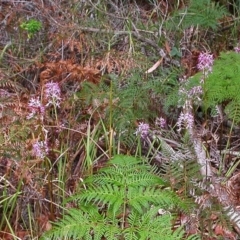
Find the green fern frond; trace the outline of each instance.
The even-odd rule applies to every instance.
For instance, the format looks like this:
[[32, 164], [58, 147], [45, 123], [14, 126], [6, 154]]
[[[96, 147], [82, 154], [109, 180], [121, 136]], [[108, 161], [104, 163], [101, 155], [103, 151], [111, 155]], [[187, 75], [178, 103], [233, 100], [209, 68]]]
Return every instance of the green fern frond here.
[[208, 77], [205, 82], [206, 93], [205, 94], [206, 105], [211, 106], [219, 104], [225, 101], [231, 100], [235, 101], [238, 99], [238, 95], [240, 88], [240, 65], [239, 67], [240, 59], [240, 54], [233, 52], [228, 52], [226, 53], [221, 53], [219, 58], [215, 60], [212, 73]]
[[179, 202], [180, 203], [178, 198], [176, 198], [176, 195], [171, 192], [167, 190], [162, 190], [160, 191], [154, 187], [150, 187], [144, 188], [145, 187], [141, 187], [132, 189], [129, 190], [127, 196], [129, 206], [141, 213], [143, 212], [144, 208], [148, 208], [151, 205], [155, 205], [160, 206], [164, 208], [170, 208], [174, 206], [177, 207]]
[[167, 94], [164, 104], [164, 111], [167, 113], [171, 107], [176, 107], [178, 105], [179, 101], [179, 88], [178, 86], [174, 88], [172, 88], [171, 92]]
[[[104, 105], [105, 119], [104, 119], [107, 126], [109, 119], [110, 114], [114, 125], [117, 132], [121, 132], [134, 127], [134, 122], [139, 119], [143, 119], [155, 117], [158, 113], [155, 111], [149, 111], [149, 109], [152, 105], [150, 93], [152, 92], [156, 83], [156, 79], [152, 79], [146, 82], [142, 78], [139, 73], [131, 73], [133, 74], [121, 83], [121, 79], [117, 78], [112, 78], [110, 86], [104, 80], [97, 86], [90, 83], [83, 83], [81, 91], [77, 95], [82, 106], [91, 105], [93, 100], [93, 99], [97, 99], [100, 104]], [[110, 91], [111, 93], [112, 99], [119, 99], [115, 104], [111, 106], [104, 103], [104, 99], [110, 101]]]
[[[118, 166], [123, 166], [123, 167], [139, 165], [141, 166], [142, 162], [142, 160], [141, 159], [130, 156], [127, 156], [127, 157], [123, 155], [118, 155], [114, 157], [110, 162], [110, 164], [111, 164], [115, 165], [114, 164]], [[142, 165], [144, 166], [142, 167], [148, 167], [146, 166]], [[105, 169], [104, 170], [105, 172]], [[106, 170], [107, 172], [107, 169]]]
[[[92, 203], [111, 206], [114, 211], [114, 215], [125, 203], [124, 198], [127, 198], [130, 206], [139, 210], [140, 211], [143, 206], [147, 207], [151, 203], [161, 204], [166, 205], [163, 203], [168, 202], [170, 206], [174, 199], [174, 196], [168, 197], [168, 195], [162, 196], [164, 192], [159, 193], [159, 187], [165, 184], [160, 178], [152, 173], [153, 168], [148, 165], [144, 165], [136, 158], [130, 156], [126, 157], [119, 155], [109, 162], [110, 166], [103, 169], [98, 174], [87, 179], [84, 184], [89, 186], [86, 192], [81, 192], [81, 194], [74, 196], [71, 200], [77, 200], [80, 202]], [[126, 186], [128, 190], [126, 193]]]
[[230, 102], [225, 108], [225, 112], [229, 118], [234, 120], [237, 124], [238, 123], [240, 122], [240, 102]]
[[219, 20], [228, 14], [227, 10], [224, 6], [220, 6], [219, 3], [209, 0], [191, 0], [187, 8], [179, 12], [179, 18], [181, 18], [184, 16], [182, 23], [183, 27], [187, 28], [191, 26], [199, 26], [203, 28], [209, 28], [216, 29], [219, 25]]
[[[111, 228], [106, 229], [110, 220], [110, 219], [106, 218], [100, 214], [96, 211], [90, 211], [91, 213], [88, 212], [86, 208], [81, 211], [78, 209], [71, 209], [67, 215], [65, 215], [61, 221], [56, 223], [54, 231], [49, 231], [51, 232], [46, 233], [42, 239], [60, 239], [58, 238], [65, 239], [92, 239], [91, 232], [94, 231], [94, 240], [101, 240], [107, 230], [109, 235], [113, 235], [115, 236], [118, 232], [117, 222], [112, 220], [111, 221]], [[113, 237], [109, 239], [114, 239]]]
[[88, 188], [88, 190], [72, 198], [72, 200], [76, 199], [80, 203], [85, 203], [89, 204], [89, 203], [103, 206], [107, 205], [113, 209], [113, 214], [115, 215], [118, 210], [119, 212], [119, 210], [123, 203], [122, 199], [124, 198], [124, 189], [119, 187], [115, 185], [101, 185], [101, 186]]
[[164, 239], [173, 240], [182, 239], [184, 234], [184, 231], [180, 228], [175, 232], [174, 233], [171, 229], [171, 222], [174, 218], [170, 214], [166, 214], [162, 216], [157, 216], [158, 210], [157, 208], [152, 208], [144, 214], [143, 215], [131, 214], [130, 214], [129, 218], [129, 222], [132, 227], [133, 228], [128, 228], [124, 231], [126, 239], [148, 239], [155, 240]]
[[[117, 186], [121, 186], [122, 187], [127, 185], [132, 187], [147, 186], [151, 184], [157, 184], [161, 186], [165, 185], [165, 182], [161, 179], [154, 175], [146, 172], [141, 171], [141, 169], [131, 169], [131, 171], [128, 169], [121, 168], [120, 170], [118, 169], [113, 169], [112, 167], [112, 173], [104, 173], [100, 174], [97, 176], [93, 177], [93, 179], [88, 179], [87, 182], [88, 184], [91, 180], [93, 183], [104, 184], [113, 184]], [[147, 170], [145, 167], [145, 171]], [[122, 171], [125, 170], [125, 172]]]
[[71, 201], [75, 199], [78, 205], [78, 209], [69, 209], [66, 215], [57, 223], [51, 231], [43, 236], [42, 239], [91, 239], [96, 240], [105, 238], [109, 240], [118, 239], [140, 239], [144, 240], [153, 239], [159, 239], [159, 235], [164, 239], [181, 239], [184, 233], [182, 228], [173, 232], [171, 228], [173, 218], [171, 214], [164, 216], [159, 216], [158, 209], [162, 208], [169, 210], [176, 208], [186, 209], [184, 204], [172, 190], [168, 189], [163, 189], [163, 181], [158, 181], [159, 177], [155, 175], [156, 169], [151, 167], [139, 159], [129, 156], [117, 155], [110, 161], [105, 173], [105, 168], [95, 175], [84, 181], [84, 186], [80, 193], [69, 199]]
[[128, 186], [134, 187], [154, 185], [162, 186], [166, 184], [162, 179], [155, 175], [156, 169], [151, 166], [146, 164], [142, 164], [142, 160], [129, 156], [128, 157], [121, 155], [119, 155], [112, 159], [109, 163], [104, 169], [100, 170], [98, 174], [94, 176], [87, 179], [87, 183], [98, 184], [112, 184], [123, 187], [127, 185]]

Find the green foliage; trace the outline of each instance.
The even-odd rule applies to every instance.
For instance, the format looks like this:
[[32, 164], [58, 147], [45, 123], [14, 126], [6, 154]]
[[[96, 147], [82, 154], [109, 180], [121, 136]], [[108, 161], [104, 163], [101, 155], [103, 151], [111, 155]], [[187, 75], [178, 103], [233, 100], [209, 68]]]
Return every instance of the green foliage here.
[[240, 60], [240, 54], [232, 52], [221, 53], [219, 58], [214, 61], [213, 71], [208, 77], [205, 84], [206, 91], [205, 95], [205, 103], [207, 107], [216, 105], [230, 100], [231, 101], [239, 102], [240, 100], [239, 92], [240, 88], [240, 64], [239, 66]]
[[[163, 239], [170, 239], [174, 240], [183, 238], [184, 232], [182, 228], [178, 228], [175, 232], [171, 230], [172, 225], [173, 215], [170, 211], [177, 208], [185, 210], [191, 206], [188, 204], [186, 205], [174, 192], [166, 188], [166, 183], [156, 175], [156, 169], [147, 164], [143, 164], [141, 160], [130, 156], [118, 155], [109, 161], [108, 165], [96, 174], [86, 179], [83, 183], [80, 193], [70, 198], [69, 201], [75, 200], [77, 204], [77, 209], [73, 208], [68, 211], [59, 222], [57, 222], [52, 230], [44, 235], [41, 239], [90, 239], [99, 240], [104, 238], [109, 240], [114, 239], [159, 239], [159, 235]], [[157, 213], [160, 208], [165, 209], [168, 213], [161, 216]]]
[[[189, 192], [190, 188], [193, 187], [192, 180], [199, 181], [203, 181], [202, 176], [200, 173], [200, 165], [195, 161], [196, 157], [195, 153], [193, 149], [189, 144], [190, 140], [189, 135], [185, 134], [181, 139], [181, 143], [177, 149], [172, 148], [170, 144], [163, 139], [161, 139], [161, 153], [163, 157], [170, 160], [165, 163], [161, 164], [162, 171], [161, 176], [162, 174], [163, 178], [171, 182], [172, 188], [180, 189], [184, 190], [184, 194]], [[172, 132], [169, 138], [174, 140], [176, 133]]]
[[191, 0], [188, 6], [184, 9], [178, 12], [177, 11], [176, 20], [182, 20], [181, 23], [183, 27], [183, 28], [187, 28], [191, 26], [199, 26], [205, 29], [205, 28], [209, 28], [216, 29], [219, 25], [219, 20], [225, 16], [226, 14], [227, 16], [227, 11], [225, 7], [214, 1], [210, 0]]
[[23, 22], [20, 26], [21, 28], [27, 31], [28, 34], [28, 38], [30, 38], [42, 28], [42, 23], [40, 21], [33, 19], [30, 20], [25, 22]]
[[[215, 109], [216, 106], [220, 104], [223, 105], [226, 114], [229, 118], [234, 120], [236, 123], [240, 123], [240, 98], [239, 94], [240, 90], [240, 54], [233, 52], [226, 52], [220, 54], [219, 58], [215, 60], [212, 73], [206, 78], [204, 85], [204, 95], [203, 100], [204, 100], [203, 104], [206, 109]], [[196, 74], [190, 81], [190, 83], [199, 81], [201, 77], [201, 74]]]
[[[85, 107], [92, 104], [96, 107], [96, 111], [103, 117], [107, 127], [110, 120], [111, 115], [113, 125], [117, 131], [121, 131], [129, 129], [133, 126], [135, 132], [135, 127], [134, 122], [140, 119], [148, 119], [157, 117], [157, 112], [154, 108], [154, 101], [157, 101], [160, 91], [161, 86], [161, 82], [157, 79], [150, 79], [146, 80], [138, 73], [133, 73], [127, 80], [122, 80], [114, 76], [108, 76], [111, 78], [108, 82], [104, 80], [97, 86], [88, 82], [83, 83], [82, 89], [77, 95], [81, 102], [81, 106]], [[111, 81], [111, 85], [110, 87], [109, 81]], [[152, 111], [148, 110], [152, 107]], [[110, 95], [112, 95], [112, 101], [110, 96]], [[93, 104], [97, 102], [99, 104]]]
[[171, 107], [175, 107], [178, 106], [179, 98], [179, 85], [175, 86], [174, 86], [166, 97], [165, 100], [164, 104], [164, 108], [163, 108], [165, 112], [166, 113], [170, 113], [170, 112]]
[[174, 80], [170, 79], [161, 87], [164, 89], [164, 94], [165, 98], [163, 100], [163, 108], [166, 114], [169, 116], [174, 113], [174, 110], [176, 112], [177, 107], [181, 107], [183, 106], [185, 102], [189, 97], [188, 91], [193, 87], [199, 85], [199, 79], [193, 79], [190, 81], [177, 81], [173, 82], [173, 81]]
[[[202, 104], [205, 110], [209, 110], [213, 113], [216, 113], [215, 109], [217, 105], [222, 105], [227, 116], [229, 118], [235, 121], [235, 123], [240, 123], [240, 98], [239, 94], [240, 90], [240, 54], [233, 52], [223, 52], [214, 62], [212, 73], [209, 73], [205, 80], [203, 85], [202, 85], [204, 93], [202, 98], [204, 102], [200, 103], [199, 100], [197, 104]], [[183, 106], [186, 100], [189, 99], [189, 92], [193, 87], [200, 86], [201, 79], [204, 77], [202, 72], [200, 72], [195, 75], [184, 82], [174, 86], [167, 96], [165, 101], [164, 108], [166, 112], [173, 107], [179, 106]]]

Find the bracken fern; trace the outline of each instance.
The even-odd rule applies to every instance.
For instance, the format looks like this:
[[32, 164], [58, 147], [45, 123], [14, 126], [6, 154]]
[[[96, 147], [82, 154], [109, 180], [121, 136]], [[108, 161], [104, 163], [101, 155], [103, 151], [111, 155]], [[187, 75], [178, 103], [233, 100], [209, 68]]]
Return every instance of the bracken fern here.
[[[83, 184], [79, 193], [68, 200], [77, 202], [77, 208], [72, 208], [64, 215], [63, 219], [56, 223], [53, 229], [42, 237], [42, 239], [109, 239], [107, 240], [116, 239], [160, 239], [158, 238], [171, 240], [182, 239], [184, 235], [184, 231], [181, 227], [174, 231], [172, 229], [172, 222], [174, 215], [170, 212], [174, 209], [181, 209], [185, 211], [190, 207], [189, 203], [185, 204], [174, 192], [166, 188], [166, 184], [156, 173], [156, 169], [136, 158], [130, 156], [118, 155], [109, 161], [108, 165], [96, 174], [86, 179]], [[157, 213], [160, 208], [164, 209], [169, 212], [161, 216]], [[192, 236], [191, 239], [198, 239], [197, 236]]]

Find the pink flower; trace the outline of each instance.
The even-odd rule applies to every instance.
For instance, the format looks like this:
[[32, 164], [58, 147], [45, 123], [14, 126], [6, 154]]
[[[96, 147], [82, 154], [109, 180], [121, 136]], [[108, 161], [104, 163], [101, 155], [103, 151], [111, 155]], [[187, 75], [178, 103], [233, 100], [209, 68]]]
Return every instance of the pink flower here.
[[189, 92], [189, 95], [192, 96], [196, 96], [197, 95], [198, 96], [202, 94], [203, 92], [202, 86], [194, 86], [196, 87], [191, 88]]
[[140, 135], [142, 139], [146, 139], [149, 133], [150, 128], [149, 125], [149, 124], [141, 122], [140, 122], [138, 127], [135, 133], [138, 135]]
[[188, 96], [193, 99], [199, 102], [201, 102], [201, 96], [203, 93], [203, 91], [202, 86], [195, 86], [188, 91]]
[[234, 50], [236, 53], [240, 53], [240, 47], [235, 47]]
[[45, 86], [45, 91], [44, 91], [46, 99], [48, 100], [48, 104], [47, 102], [46, 106], [53, 105], [57, 105], [55, 106], [60, 107], [61, 97], [60, 98], [61, 92], [61, 91], [58, 83], [55, 83], [51, 81], [52, 82], [47, 83]]
[[48, 146], [47, 141], [36, 141], [33, 145], [33, 154], [37, 157], [42, 159], [48, 154], [49, 150]]
[[155, 123], [158, 127], [163, 128], [166, 126], [166, 120], [163, 118], [161, 117], [156, 119]]
[[194, 122], [194, 118], [192, 114], [188, 113], [184, 113], [182, 111], [179, 117], [177, 122], [178, 130], [179, 131], [181, 131], [182, 127], [188, 129], [192, 129], [193, 127]]
[[197, 67], [198, 69], [206, 72], [207, 73], [211, 72], [212, 70], [212, 66], [214, 61], [213, 56], [212, 54], [206, 53], [200, 53], [200, 54], [198, 58], [198, 62]]
[[36, 115], [40, 115], [40, 116], [42, 119], [45, 111], [45, 107], [44, 107], [39, 99], [39, 97], [35, 98], [31, 98], [28, 104], [28, 108], [30, 109], [30, 113], [27, 117], [27, 119], [31, 119], [32, 118]]

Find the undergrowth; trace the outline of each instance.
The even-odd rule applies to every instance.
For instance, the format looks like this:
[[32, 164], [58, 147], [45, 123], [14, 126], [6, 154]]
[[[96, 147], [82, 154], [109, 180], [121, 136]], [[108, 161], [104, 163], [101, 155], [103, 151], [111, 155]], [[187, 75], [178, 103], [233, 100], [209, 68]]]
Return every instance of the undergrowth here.
[[[203, 85], [202, 103], [195, 97], [193, 113], [199, 116], [195, 122], [207, 126], [203, 120], [212, 120], [217, 106], [222, 106], [224, 118], [232, 120], [236, 129], [240, 119], [238, 88], [239, 55], [225, 50], [232, 50], [238, 40], [239, 0], [230, 5], [225, 1], [196, 0], [186, 1], [73, 1], [5, 1], [1, 2], [0, 27], [2, 35], [0, 39], [0, 128], [2, 133], [0, 137], [0, 239], [37, 239], [54, 225], [51, 235], [65, 237], [59, 228], [74, 222], [84, 221], [86, 228], [73, 228], [67, 232], [70, 238], [77, 234], [98, 239], [104, 235], [109, 239], [116, 237], [131, 239], [147, 239], [147, 231], [152, 233], [151, 239], [159, 239], [159, 230], [166, 239], [177, 239], [185, 235], [205, 230], [205, 220], [201, 229], [197, 223], [191, 231], [175, 226], [176, 221], [190, 214], [186, 209], [191, 207], [184, 199], [196, 197], [190, 192], [197, 185], [197, 202], [208, 188], [198, 187], [205, 180], [198, 178], [199, 170], [190, 145], [182, 146], [187, 131], [176, 131], [178, 118], [191, 89], [200, 85], [201, 78], [196, 65], [200, 52], [211, 51], [216, 59], [213, 68]], [[213, 130], [205, 129], [196, 133], [203, 139], [213, 167], [219, 166], [218, 138], [219, 130], [223, 125], [215, 123]], [[159, 178], [149, 165], [140, 163], [136, 158], [127, 155], [147, 158], [149, 162], [156, 164], [161, 171]], [[211, 218], [211, 210], [209, 206], [196, 214], [196, 219]], [[118, 160], [123, 153], [129, 165], [125, 161], [106, 164], [115, 155]], [[225, 149], [232, 145], [230, 133], [227, 144], [220, 140]], [[63, 207], [63, 203], [72, 195], [76, 196]], [[47, 89], [56, 89], [51, 98]], [[158, 210], [167, 208], [167, 213], [161, 215]], [[145, 176], [153, 180], [145, 183]], [[111, 182], [103, 177], [108, 174]], [[239, 165], [234, 161], [234, 170]], [[137, 177], [139, 185], [134, 185]], [[177, 214], [180, 208], [183, 215]], [[103, 198], [104, 192], [109, 199]], [[125, 177], [120, 180], [118, 174]], [[95, 182], [95, 177], [102, 181]], [[222, 161], [220, 169], [224, 169]]]

